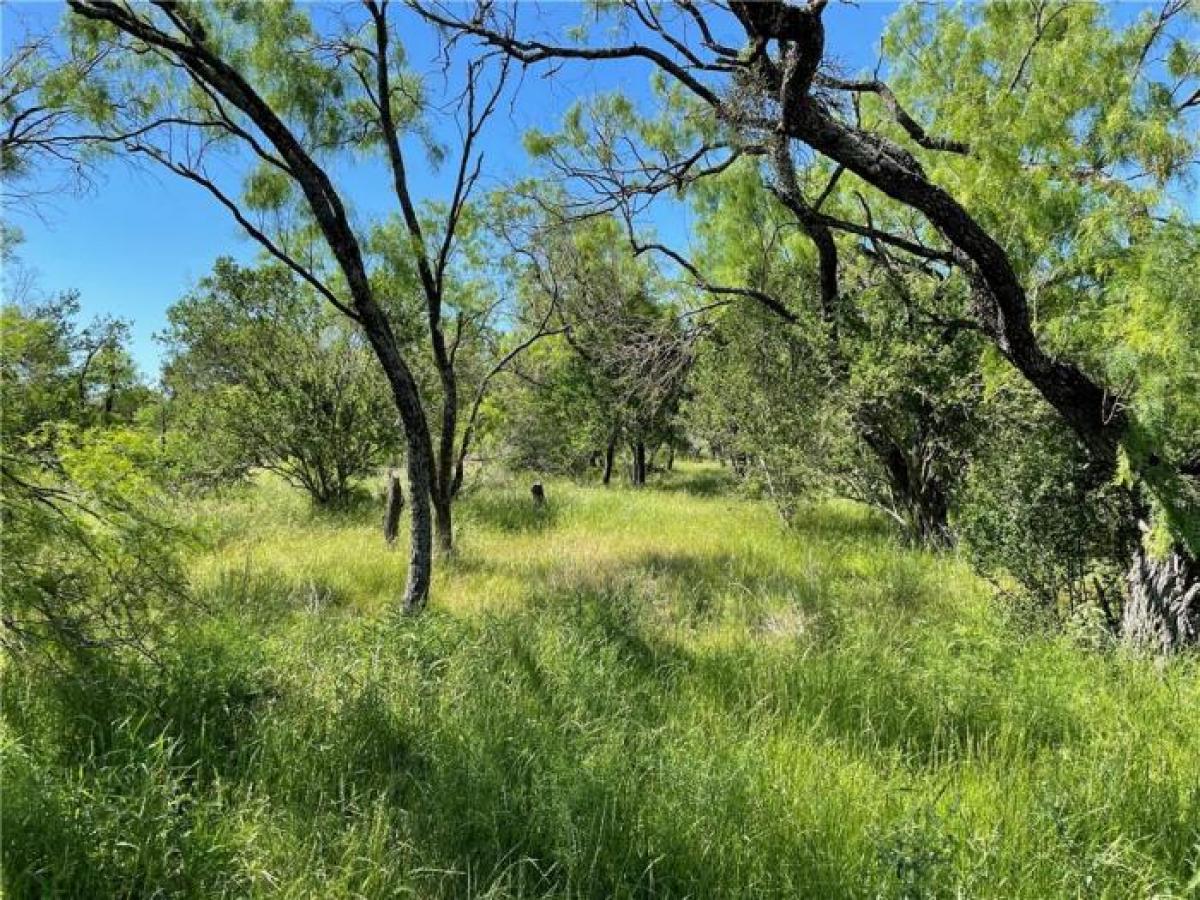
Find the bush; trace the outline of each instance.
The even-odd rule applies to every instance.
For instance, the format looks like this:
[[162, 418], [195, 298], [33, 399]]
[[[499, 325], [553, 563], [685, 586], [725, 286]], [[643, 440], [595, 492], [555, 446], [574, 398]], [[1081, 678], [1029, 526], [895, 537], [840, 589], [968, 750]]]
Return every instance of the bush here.
[[169, 612], [176, 619], [187, 589], [180, 555], [183, 533], [169, 517], [169, 506], [154, 480], [153, 437], [130, 429], [76, 431], [72, 426], [59, 426], [53, 439], [38, 440], [39, 445], [54, 447], [49, 455], [31, 452], [21, 441], [5, 447], [0, 515], [0, 546], [6, 567], [0, 593], [5, 618], [0, 642], [12, 651], [46, 651], [57, 656], [119, 646], [148, 650]]
[[1020, 597], [1057, 620], [1099, 606], [1111, 628], [1119, 621], [1120, 578], [1137, 544], [1129, 525], [1135, 519], [1128, 494], [1088, 465], [1086, 452], [1064, 428], [1054, 412], [1026, 392], [1009, 387], [990, 399], [985, 421], [989, 422], [979, 452], [970, 467], [957, 508], [956, 526], [972, 561], [986, 576], [1007, 575], [1018, 584]]

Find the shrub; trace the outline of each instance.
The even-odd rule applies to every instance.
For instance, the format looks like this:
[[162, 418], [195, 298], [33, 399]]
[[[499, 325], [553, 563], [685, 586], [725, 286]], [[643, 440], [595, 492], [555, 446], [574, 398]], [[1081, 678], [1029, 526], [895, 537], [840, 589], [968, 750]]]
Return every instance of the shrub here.
[[1119, 620], [1120, 576], [1131, 557], [1136, 538], [1127, 525], [1134, 520], [1129, 497], [1118, 485], [1105, 481], [1088, 464], [1086, 454], [1047, 406], [1010, 388], [989, 400], [988, 426], [979, 451], [970, 468], [957, 509], [956, 526], [973, 563], [987, 576], [1007, 575], [1017, 582], [1021, 598], [1057, 619], [1099, 605], [1111, 627]]

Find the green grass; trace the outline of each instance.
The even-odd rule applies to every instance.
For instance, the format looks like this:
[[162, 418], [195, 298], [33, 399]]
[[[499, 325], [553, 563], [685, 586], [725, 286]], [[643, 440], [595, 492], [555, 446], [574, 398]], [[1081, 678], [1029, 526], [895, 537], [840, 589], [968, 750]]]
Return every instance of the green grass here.
[[692, 467], [643, 492], [548, 483], [549, 508], [533, 510], [524, 480], [487, 485], [461, 502], [457, 557], [439, 567], [431, 610], [415, 621], [394, 615], [406, 560], [381, 546], [376, 509], [323, 517], [274, 484], [199, 510], [214, 548], [195, 562], [196, 592], [205, 609], [153, 666], [125, 664], [68, 678], [13, 669], [6, 676], [3, 739], [3, 855], [6, 896], [557, 897], [1103, 897], [1200, 897], [1200, 668], [1193, 659], [1161, 663], [1086, 649], [1064, 635], [1030, 634], [960, 562], [903, 549], [880, 520], [855, 505], [813, 507], [787, 532], [767, 506], [736, 498], [716, 470]]

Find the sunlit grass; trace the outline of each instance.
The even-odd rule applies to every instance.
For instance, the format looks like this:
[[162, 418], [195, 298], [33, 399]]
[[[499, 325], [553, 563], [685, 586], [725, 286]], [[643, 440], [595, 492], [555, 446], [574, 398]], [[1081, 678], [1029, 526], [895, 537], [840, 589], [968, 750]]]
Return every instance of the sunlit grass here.
[[165, 656], [163, 668], [124, 666], [70, 682], [17, 673], [6, 684], [4, 842], [6, 891], [26, 895], [528, 896], [1197, 896], [1200, 882], [1200, 672], [1192, 659], [1161, 664], [1083, 649], [1066, 636], [1028, 633], [957, 560], [906, 550], [871, 512], [846, 503], [814, 506], [787, 531], [767, 506], [738, 498], [716, 468], [688, 468], [643, 491], [548, 482], [549, 505], [536, 510], [523, 477], [480, 485], [459, 504], [457, 553], [439, 566], [430, 611], [414, 621], [394, 613], [405, 574], [405, 550], [384, 548], [374, 506], [334, 516], [314, 513], [294, 494], [270, 481], [195, 511], [208, 525], [208, 549], [194, 561], [195, 592], [206, 609]]

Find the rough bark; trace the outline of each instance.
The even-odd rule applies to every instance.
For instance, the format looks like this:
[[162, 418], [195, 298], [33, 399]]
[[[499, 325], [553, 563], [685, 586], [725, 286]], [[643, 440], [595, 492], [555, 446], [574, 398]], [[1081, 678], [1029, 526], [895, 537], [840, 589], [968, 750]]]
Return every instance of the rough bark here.
[[383, 528], [385, 541], [389, 547], [393, 546], [398, 533], [399, 522], [404, 503], [404, 498], [399, 478], [395, 470], [389, 470], [386, 496], [384, 522]]
[[1168, 653], [1200, 644], [1200, 571], [1196, 562], [1176, 548], [1163, 559], [1154, 559], [1139, 546], [1126, 577], [1128, 596], [1123, 612], [1121, 626], [1122, 638], [1129, 646], [1160, 653]]

